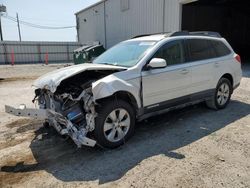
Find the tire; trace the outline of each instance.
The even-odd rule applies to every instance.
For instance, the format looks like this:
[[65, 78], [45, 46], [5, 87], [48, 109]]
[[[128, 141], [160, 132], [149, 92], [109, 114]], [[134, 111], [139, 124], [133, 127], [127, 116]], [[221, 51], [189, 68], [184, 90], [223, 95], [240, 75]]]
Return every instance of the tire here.
[[206, 102], [207, 107], [212, 108], [210, 109], [218, 110], [223, 109], [227, 106], [230, 101], [233, 89], [232, 90], [232, 85], [230, 81], [226, 78], [221, 78], [218, 83], [215, 91], [211, 99], [207, 101]]
[[128, 103], [122, 100], [110, 100], [103, 102], [97, 109], [98, 115], [95, 120], [95, 125], [94, 136], [98, 144], [102, 146], [103, 147], [110, 148], [114, 148], [118, 147], [123, 144], [134, 134], [135, 120], [135, 112], [131, 105]]

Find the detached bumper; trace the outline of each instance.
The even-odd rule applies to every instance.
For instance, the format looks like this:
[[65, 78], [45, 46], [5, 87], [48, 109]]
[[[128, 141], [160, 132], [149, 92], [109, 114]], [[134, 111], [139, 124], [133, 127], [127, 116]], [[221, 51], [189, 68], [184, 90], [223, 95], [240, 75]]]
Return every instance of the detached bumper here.
[[50, 125], [54, 127], [56, 129], [58, 133], [62, 135], [66, 135], [70, 136], [77, 146], [80, 147], [83, 145], [87, 146], [94, 147], [96, 143], [96, 141], [86, 137], [87, 131], [83, 129], [78, 130], [70, 121], [61, 114], [51, 110], [47, 109], [40, 109], [20, 108], [16, 108], [6, 105], [5, 106], [5, 112], [16, 116], [27, 117], [49, 121]]
[[37, 119], [44, 119], [44, 120], [48, 118], [48, 115], [47, 110], [41, 109], [35, 109], [23, 108], [25, 109], [16, 108], [6, 105], [5, 106], [5, 112], [16, 116], [27, 117], [29, 117]]

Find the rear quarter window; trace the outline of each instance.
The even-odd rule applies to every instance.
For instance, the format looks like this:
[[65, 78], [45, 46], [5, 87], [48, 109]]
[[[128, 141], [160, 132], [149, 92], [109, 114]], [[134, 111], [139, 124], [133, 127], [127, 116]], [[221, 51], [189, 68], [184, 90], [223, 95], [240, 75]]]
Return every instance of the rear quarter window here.
[[228, 55], [232, 52], [231, 51], [223, 42], [219, 41], [212, 40], [210, 41], [212, 46], [213, 47], [216, 54], [216, 57], [220, 57]]
[[185, 42], [187, 42], [187, 46], [189, 50], [189, 61], [197, 61], [204, 60], [217, 57], [216, 56], [216, 53], [214, 49], [211, 46], [211, 42], [210, 44], [209, 40], [201, 39], [189, 39]]

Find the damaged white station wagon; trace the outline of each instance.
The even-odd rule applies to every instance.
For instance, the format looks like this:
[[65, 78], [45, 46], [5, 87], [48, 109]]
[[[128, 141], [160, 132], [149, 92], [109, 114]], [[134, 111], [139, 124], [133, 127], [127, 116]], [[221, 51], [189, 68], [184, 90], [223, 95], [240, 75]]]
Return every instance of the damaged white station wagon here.
[[70, 136], [77, 146], [93, 146], [97, 143], [105, 147], [114, 148], [124, 143], [134, 132], [135, 122], [170, 110], [205, 101], [208, 106], [215, 109], [221, 109], [226, 107], [230, 100], [231, 95], [234, 89], [239, 86], [242, 74], [241, 69], [240, 58], [225, 40], [218, 33], [210, 32], [176, 32], [172, 33], [140, 36], [118, 44], [98, 57], [92, 64], [83, 64], [60, 69], [40, 77], [34, 84], [36, 88], [34, 101], [38, 101], [39, 109], [29, 109], [24, 106], [17, 109], [6, 105], [6, 112], [19, 116], [25, 116], [44, 119], [46, 123], [53, 127], [62, 135]]

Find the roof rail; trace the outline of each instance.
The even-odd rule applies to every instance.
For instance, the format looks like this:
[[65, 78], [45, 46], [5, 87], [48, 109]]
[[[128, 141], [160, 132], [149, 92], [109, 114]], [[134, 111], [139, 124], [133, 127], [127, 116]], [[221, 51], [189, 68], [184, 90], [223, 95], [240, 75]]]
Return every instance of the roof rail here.
[[190, 32], [190, 35], [196, 35], [201, 36], [199, 35], [204, 36], [209, 36], [221, 38], [222, 37], [218, 32], [206, 31], [199, 31], [195, 32]]
[[140, 38], [141, 37], [150, 36], [150, 34], [141, 34], [143, 35], [138, 35], [131, 38], [131, 39]]
[[208, 36], [221, 38], [221, 36], [218, 32], [206, 31], [189, 32], [187, 31], [177, 31], [179, 32], [175, 32], [170, 35], [170, 37], [179, 36], [188, 36], [186, 35], [193, 36], [191, 35], [196, 36]]
[[169, 37], [180, 36], [184, 36], [189, 35], [191, 34], [187, 31], [176, 31], [178, 32], [173, 32], [172, 35], [171, 33]]
[[222, 37], [218, 32], [206, 31], [198, 31], [194, 32], [184, 31], [179, 31], [175, 32], [164, 32], [156, 33], [146, 34], [138, 35], [134, 37], [132, 37], [132, 39], [148, 36], [154, 35], [158, 35], [161, 34], [166, 36], [164, 37], [168, 37], [185, 36], [208, 36], [220, 38]]
[[169, 32], [161, 32], [157, 33], [145, 34], [135, 36], [131, 38], [133, 39], [141, 37], [149, 36], [154, 35], [159, 35], [163, 34], [161, 35], [165, 34], [169, 34]]

